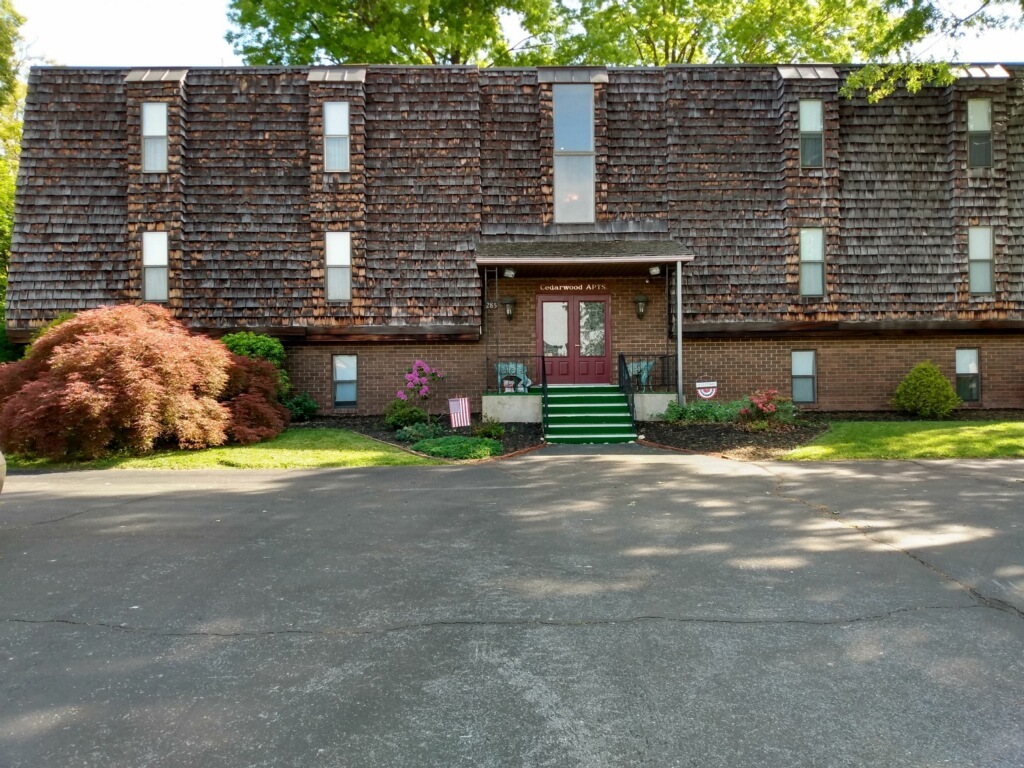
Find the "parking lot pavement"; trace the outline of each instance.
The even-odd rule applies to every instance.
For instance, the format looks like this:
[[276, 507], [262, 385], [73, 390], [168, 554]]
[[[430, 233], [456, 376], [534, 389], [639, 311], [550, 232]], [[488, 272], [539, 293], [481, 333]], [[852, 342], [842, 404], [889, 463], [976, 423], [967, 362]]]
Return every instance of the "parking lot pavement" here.
[[0, 504], [0, 766], [866, 766], [1016, 766], [1024, 763], [1024, 619], [1021, 615], [1023, 470], [1021, 463], [803, 465], [747, 464], [632, 447], [619, 450], [548, 449], [507, 461], [464, 466], [275, 472], [89, 472], [10, 476]]

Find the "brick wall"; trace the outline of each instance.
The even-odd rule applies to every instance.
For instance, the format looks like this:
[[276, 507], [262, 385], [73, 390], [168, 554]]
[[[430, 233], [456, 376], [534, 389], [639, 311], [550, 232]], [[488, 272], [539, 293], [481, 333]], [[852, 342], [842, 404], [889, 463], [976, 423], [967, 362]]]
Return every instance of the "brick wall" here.
[[[411, 344], [367, 343], [363, 344], [309, 345], [289, 347], [287, 367], [295, 390], [308, 392], [318, 403], [323, 413], [338, 413], [379, 414], [395, 397], [396, 391], [404, 386], [404, 376], [417, 358], [445, 373], [445, 379], [433, 388], [427, 405], [431, 413], [447, 412], [446, 398], [454, 396], [470, 396], [472, 412], [480, 412], [484, 370], [483, 347], [480, 343], [433, 343]], [[332, 357], [340, 354], [357, 356], [357, 409], [337, 409], [333, 408]]]
[[981, 378], [981, 408], [1024, 408], [1024, 339], [1019, 335], [947, 335], [930, 336], [825, 338], [792, 336], [780, 339], [733, 338], [725, 339], [684, 339], [684, 394], [694, 397], [693, 384], [698, 377], [709, 376], [719, 382], [718, 400], [738, 399], [757, 389], [775, 388], [787, 396], [791, 394], [791, 351], [796, 350], [815, 350], [817, 359], [817, 403], [810, 407], [831, 410], [886, 410], [895, 388], [914, 365], [925, 360], [935, 363], [951, 381], [955, 382], [955, 349], [976, 348], [980, 350]]
[[[887, 410], [893, 391], [912, 366], [927, 359], [939, 366], [952, 383], [955, 379], [955, 349], [972, 347], [981, 350], [981, 408], [1024, 408], [1024, 337], [1017, 335], [943, 335], [925, 336], [827, 338], [806, 336], [775, 338], [684, 339], [684, 395], [695, 398], [693, 384], [698, 378], [709, 377], [719, 382], [718, 400], [736, 400], [758, 389], [775, 388], [787, 396], [791, 394], [791, 351], [815, 350], [817, 358], [817, 404], [805, 407], [832, 410]], [[403, 384], [403, 375], [418, 357], [447, 374], [445, 381], [436, 387], [430, 402], [434, 413], [447, 411], [445, 397], [460, 395], [470, 396], [472, 411], [479, 412], [488, 369], [485, 357], [493, 354], [493, 343], [362, 344], [297, 346], [289, 349], [288, 368], [296, 390], [309, 392], [325, 412], [354, 412], [332, 408], [332, 356], [339, 353], [358, 356], [358, 406], [354, 413], [379, 414]], [[620, 280], [612, 294], [612, 324], [620, 336], [611, 349], [636, 354], [669, 354], [662, 332], [664, 295], [645, 290], [652, 302], [645, 320], [637, 320], [632, 298], [636, 284], [643, 285], [643, 280]], [[502, 324], [502, 355], [534, 355], [532, 330], [535, 326], [534, 298], [525, 281], [511, 281], [523, 297], [522, 315], [518, 303], [515, 320], [508, 324], [498, 309], [490, 311]]]

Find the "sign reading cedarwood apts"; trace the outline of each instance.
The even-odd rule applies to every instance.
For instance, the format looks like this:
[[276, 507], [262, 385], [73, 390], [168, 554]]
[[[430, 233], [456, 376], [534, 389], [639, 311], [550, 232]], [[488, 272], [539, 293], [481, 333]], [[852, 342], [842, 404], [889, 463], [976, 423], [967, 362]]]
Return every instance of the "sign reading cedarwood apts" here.
[[565, 293], [607, 291], [606, 284], [588, 283], [575, 283], [573, 284], [546, 284], [539, 287], [539, 292]]

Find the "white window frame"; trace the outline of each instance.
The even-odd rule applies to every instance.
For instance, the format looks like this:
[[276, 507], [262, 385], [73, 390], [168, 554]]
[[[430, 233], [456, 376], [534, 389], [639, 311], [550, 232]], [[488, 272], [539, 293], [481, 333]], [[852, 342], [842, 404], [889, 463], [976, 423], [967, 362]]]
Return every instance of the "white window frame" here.
[[[332, 355], [332, 403], [334, 408], [356, 408], [358, 401], [358, 361], [356, 355]], [[351, 385], [355, 398], [348, 400], [339, 400], [339, 385]], [[339, 361], [347, 362], [347, 367], [340, 372], [346, 375], [339, 378]]]
[[[596, 158], [594, 134], [594, 113], [595, 93], [593, 84], [570, 83], [552, 85], [554, 150], [553, 157], [553, 168], [554, 222], [559, 224], [566, 223], [594, 223], [596, 219]], [[566, 141], [564, 137], [559, 135], [559, 126], [566, 119], [583, 121], [584, 126], [589, 123], [589, 139], [577, 146]], [[583, 110], [582, 114], [559, 105], [569, 99], [571, 93], [579, 94], [585, 89], [589, 89], [589, 110]], [[570, 184], [569, 180], [575, 177], [583, 181], [578, 184]]]
[[348, 102], [323, 102], [323, 125], [324, 143], [323, 160], [325, 173], [346, 173], [350, 171], [350, 111]]
[[[823, 297], [825, 293], [825, 237], [823, 228], [800, 228], [799, 233], [799, 256], [800, 260], [799, 289], [801, 296], [812, 297]], [[821, 287], [820, 291], [808, 290], [808, 284], [813, 280], [817, 280]]]
[[166, 173], [168, 169], [168, 105], [164, 102], [143, 102], [141, 106], [141, 135], [142, 139], [141, 156], [141, 169], [143, 173]]
[[[968, 167], [977, 168], [992, 167], [993, 163], [991, 99], [969, 99], [967, 103], [968, 152]], [[984, 157], [977, 160], [976, 147], [978, 152], [984, 151]]]
[[[955, 353], [956, 394], [965, 402], [977, 403], [981, 401], [980, 348], [956, 348]], [[961, 388], [963, 384], [969, 390], [973, 384], [974, 397], [966, 397], [961, 393], [967, 390]]]
[[327, 301], [331, 303], [339, 303], [350, 302], [352, 298], [351, 234], [347, 232], [326, 232], [325, 237], [325, 265], [326, 277], [325, 288]]
[[[812, 404], [817, 402], [817, 359], [816, 350], [791, 350], [791, 390], [793, 402], [797, 404]], [[811, 399], [797, 399], [797, 381], [810, 381], [811, 387]], [[806, 373], [806, 357], [797, 357], [810, 355], [810, 373]], [[798, 367], [798, 359], [802, 365]]]
[[969, 292], [973, 295], [990, 295], [994, 293], [994, 282], [993, 236], [992, 227], [981, 226], [968, 228], [968, 252]]
[[142, 265], [143, 269], [142, 296], [143, 301], [150, 303], [167, 303], [169, 294], [169, 278], [168, 235], [167, 231], [148, 231], [142, 233]]
[[[823, 101], [819, 99], [799, 100], [800, 168], [824, 168], [824, 114]], [[821, 162], [813, 162], [806, 156], [811, 153], [805, 152], [805, 145], [809, 142], [816, 142]]]

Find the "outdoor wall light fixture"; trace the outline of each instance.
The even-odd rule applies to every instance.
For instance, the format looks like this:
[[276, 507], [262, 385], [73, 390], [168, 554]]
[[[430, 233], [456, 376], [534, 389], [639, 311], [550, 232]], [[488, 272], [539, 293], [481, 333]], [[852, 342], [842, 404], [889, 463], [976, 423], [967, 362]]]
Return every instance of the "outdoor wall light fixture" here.
[[502, 275], [506, 278], [511, 279], [515, 277], [516, 273], [515, 269], [511, 267], [505, 267]]
[[657, 276], [661, 274], [661, 267], [657, 265], [649, 267], [649, 274], [652, 276]]
[[647, 296], [642, 294], [639, 294], [634, 297], [634, 301], [636, 305], [636, 311], [638, 319], [643, 319], [649, 300]]
[[505, 296], [500, 299], [501, 304], [504, 305], [505, 313], [507, 320], [511, 321], [513, 318], [516, 302], [515, 298], [509, 296]]

